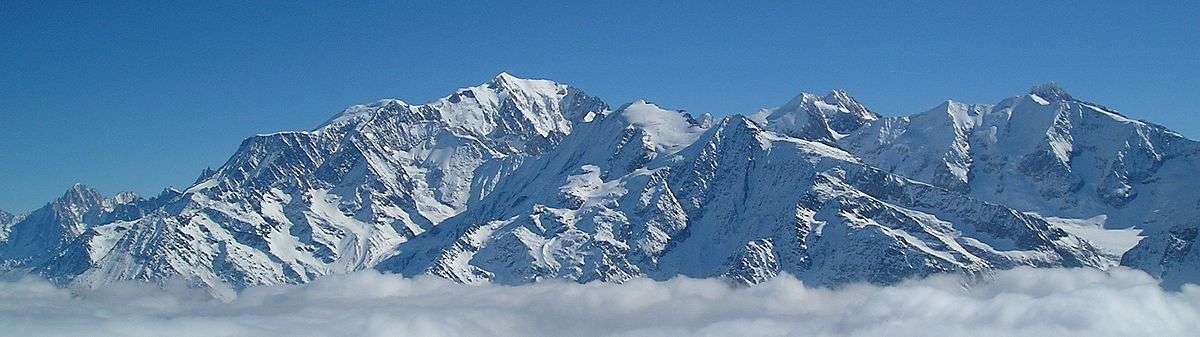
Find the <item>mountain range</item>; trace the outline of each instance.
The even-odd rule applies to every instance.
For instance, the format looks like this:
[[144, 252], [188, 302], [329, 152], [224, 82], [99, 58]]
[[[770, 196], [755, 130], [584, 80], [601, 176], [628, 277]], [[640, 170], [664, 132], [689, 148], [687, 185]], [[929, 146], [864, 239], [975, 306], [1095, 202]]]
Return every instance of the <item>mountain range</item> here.
[[222, 167], [204, 170], [192, 185], [146, 198], [129, 192], [108, 197], [79, 184], [43, 207], [19, 216], [0, 211], [0, 269], [8, 273], [36, 273], [63, 285], [97, 287], [124, 279], [157, 282], [180, 279], [225, 295], [250, 286], [305, 283], [325, 275], [372, 269], [408, 276], [431, 275], [465, 283], [519, 284], [551, 279], [620, 282], [635, 278], [717, 278], [752, 285], [786, 272], [810, 284], [889, 283], [936, 273], [957, 273], [975, 278], [1018, 266], [1107, 268], [1122, 265], [1147, 271], [1170, 287], [1200, 282], [1200, 250], [1194, 249], [1200, 215], [1200, 182], [1191, 178], [1200, 168], [1200, 144], [1158, 125], [1128, 117], [1108, 107], [1073, 97], [1055, 85], [1044, 85], [989, 105], [948, 101], [916, 116], [884, 117], [841, 90], [822, 95], [803, 93], [775, 109], [724, 117], [695, 115], [639, 100], [615, 108], [577, 88], [547, 80], [521, 79], [503, 72], [491, 80], [419, 106], [392, 99], [352, 106], [313, 130], [256, 135], [245, 140]]

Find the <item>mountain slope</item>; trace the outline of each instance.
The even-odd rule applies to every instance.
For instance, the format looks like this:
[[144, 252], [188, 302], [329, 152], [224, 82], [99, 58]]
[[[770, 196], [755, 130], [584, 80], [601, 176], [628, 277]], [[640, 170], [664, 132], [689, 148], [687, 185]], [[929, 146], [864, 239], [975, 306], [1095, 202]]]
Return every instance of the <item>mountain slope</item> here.
[[364, 269], [390, 253], [395, 246], [464, 210], [469, 201], [483, 196], [525, 158], [554, 148], [570, 130], [573, 121], [585, 119], [608, 110], [604, 103], [573, 88], [545, 80], [524, 80], [502, 73], [489, 83], [464, 89], [426, 105], [411, 105], [395, 99], [351, 107], [313, 131], [276, 133], [248, 138], [225, 165], [200, 177], [196, 183], [150, 215], [124, 221], [85, 225], [68, 222], [69, 232], [39, 240], [56, 246], [30, 248], [54, 255], [53, 260], [27, 266], [65, 282], [94, 286], [122, 278], [158, 281], [180, 277], [215, 288], [240, 288], [253, 285], [308, 282], [318, 276]]
[[[523, 283], [556, 277], [579, 281], [621, 281], [636, 277], [722, 277], [745, 283], [758, 283], [785, 271], [817, 284], [838, 284], [855, 281], [886, 283], [937, 272], [959, 272], [979, 275], [995, 269], [1021, 265], [1106, 267], [1114, 262], [1098, 254], [1090, 244], [1048, 224], [1035, 216], [961, 197], [955, 193], [888, 174], [860, 163], [853, 156], [825, 143], [789, 137], [760, 129], [759, 125], [739, 115], [712, 124], [692, 122], [644, 124], [639, 120], [695, 121], [687, 116], [637, 102], [577, 131], [565, 139], [559, 151], [529, 163], [513, 174], [513, 188], [501, 187], [483, 203], [490, 206], [465, 213], [400, 248], [399, 253], [376, 268], [408, 275], [430, 274], [465, 282]], [[687, 145], [661, 146], [664, 138], [689, 140]]]

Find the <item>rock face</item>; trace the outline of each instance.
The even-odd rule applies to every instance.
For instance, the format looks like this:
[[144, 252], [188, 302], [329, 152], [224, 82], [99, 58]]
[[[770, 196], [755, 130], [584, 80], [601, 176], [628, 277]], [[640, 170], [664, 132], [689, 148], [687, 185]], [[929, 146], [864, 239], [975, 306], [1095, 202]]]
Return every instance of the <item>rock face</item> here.
[[1014, 266], [1108, 268], [1120, 258], [1074, 228], [1063, 228], [1061, 219], [1107, 218], [1104, 227], [1140, 227], [1148, 237], [1122, 261], [1171, 278], [1198, 262], [1190, 257], [1189, 219], [1194, 219], [1198, 201], [1186, 175], [1197, 167], [1195, 143], [1156, 125], [1130, 120], [1102, 106], [1074, 99], [1056, 87], [1043, 87], [992, 106], [948, 103], [916, 116], [885, 119], [840, 90], [821, 97], [804, 93], [779, 108], [746, 117], [695, 116], [639, 101], [615, 109], [575, 88], [545, 80], [526, 80], [502, 73], [491, 81], [418, 106], [392, 99], [350, 107], [314, 130], [249, 137], [223, 166], [203, 172], [192, 186], [145, 200], [130, 193], [107, 198], [81, 185], [26, 217], [0, 216], [0, 260], [5, 271], [39, 273], [64, 284], [99, 286], [115, 280], [185, 280], [223, 292], [256, 285], [302, 283], [326, 275], [372, 268], [411, 276], [428, 274], [468, 283], [518, 284], [548, 279], [619, 282], [633, 278], [714, 277], [752, 285], [786, 272], [814, 284], [832, 285], [858, 281], [889, 283], [933, 273], [951, 272], [977, 276]]

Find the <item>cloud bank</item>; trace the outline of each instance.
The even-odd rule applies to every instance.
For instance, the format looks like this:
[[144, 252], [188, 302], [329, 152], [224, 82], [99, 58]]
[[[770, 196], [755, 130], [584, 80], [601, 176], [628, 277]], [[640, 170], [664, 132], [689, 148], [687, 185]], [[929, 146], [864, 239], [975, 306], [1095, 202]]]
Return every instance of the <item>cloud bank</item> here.
[[852, 285], [836, 289], [808, 287], [787, 275], [753, 288], [733, 288], [714, 280], [677, 279], [664, 282], [637, 280], [622, 285], [600, 284], [545, 283], [525, 286], [466, 286], [435, 279], [406, 279], [370, 272], [330, 277], [306, 285], [253, 288], [226, 302], [213, 299], [202, 291], [175, 286], [160, 288], [137, 284], [122, 284], [100, 290], [80, 292], [61, 289], [37, 279], [0, 282], [0, 334], [18, 336], [596, 336], [891, 336], [941, 335], [970, 336], [1185, 336], [1200, 331], [1200, 287], [1186, 286], [1179, 292], [1165, 292], [1147, 274], [1123, 268], [1105, 272], [1087, 269], [1022, 269], [999, 272], [990, 281], [964, 286], [957, 277], [942, 275], [891, 286]]

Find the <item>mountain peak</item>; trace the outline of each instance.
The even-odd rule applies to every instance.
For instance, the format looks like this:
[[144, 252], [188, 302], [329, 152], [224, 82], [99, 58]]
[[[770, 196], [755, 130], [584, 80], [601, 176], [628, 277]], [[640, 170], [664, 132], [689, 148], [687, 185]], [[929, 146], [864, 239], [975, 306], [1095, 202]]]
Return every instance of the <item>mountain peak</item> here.
[[501, 72], [485, 85], [493, 89], [507, 90], [513, 92], [536, 93], [547, 95], [555, 94], [560, 91], [562, 85], [554, 81], [543, 79], [529, 79], [517, 77], [507, 72]]
[[1062, 100], [1073, 100], [1072, 96], [1065, 91], [1055, 82], [1047, 83], [1035, 86], [1030, 89], [1029, 94], [1038, 96], [1044, 99], [1053, 101]]
[[868, 109], [862, 104], [844, 90], [840, 89], [835, 89], [828, 93], [822, 100], [828, 103], [834, 104], [838, 106], [846, 108], [852, 114], [864, 120], [875, 120], [880, 118], [880, 115]]
[[843, 90], [834, 90], [823, 96], [819, 96], [806, 92], [801, 93], [784, 105], [774, 110], [765, 118], [769, 129], [782, 132], [791, 136], [813, 140], [822, 139], [828, 141], [832, 141], [859, 128], [865, 123], [879, 119], [881, 116], [867, 108]]
[[133, 202], [137, 200], [141, 199], [141, 196], [135, 192], [129, 191], [124, 191], [126, 192], [121, 192], [111, 197], [106, 199], [109, 203], [118, 204], [124, 204]]
[[777, 109], [783, 111], [792, 111], [802, 109], [809, 110], [813, 109], [831, 111], [836, 110], [842, 113], [849, 113], [863, 119], [870, 120], [878, 119], [880, 116], [876, 113], [868, 109], [843, 89], [835, 89], [822, 96], [803, 91], [787, 103]]
[[82, 196], [99, 195], [99, 193], [93, 188], [84, 184], [80, 183], [75, 183], [64, 193], [63, 198], [68, 198], [76, 196]]
[[790, 100], [786, 103], [775, 110], [780, 111], [780, 110], [793, 111], [798, 110], [806, 105], [811, 104], [816, 101], [820, 100], [819, 96], [813, 94], [808, 92], [801, 92]]
[[541, 79], [528, 79], [515, 76], [507, 72], [502, 71], [493, 77], [487, 84], [497, 87], [519, 87], [523, 82], [538, 81], [549, 82], [553, 83], [552, 81]]
[[72, 205], [86, 207], [91, 207], [102, 204], [104, 198], [100, 193], [94, 189], [81, 183], [75, 183], [59, 198], [55, 201], [58, 203], [68, 205]]
[[520, 80], [524, 80], [511, 74], [506, 71], [501, 71], [496, 75], [494, 76], [492, 81], [495, 82], [505, 81]]

